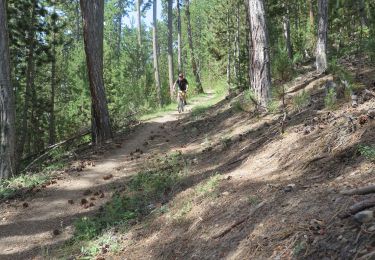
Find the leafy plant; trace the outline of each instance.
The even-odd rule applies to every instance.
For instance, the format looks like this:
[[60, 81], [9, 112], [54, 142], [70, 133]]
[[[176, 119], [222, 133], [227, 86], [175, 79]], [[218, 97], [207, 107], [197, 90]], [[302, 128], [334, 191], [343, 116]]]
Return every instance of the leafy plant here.
[[368, 160], [375, 162], [375, 147], [371, 146], [360, 145], [358, 148], [359, 153], [363, 156]]
[[304, 89], [301, 93], [297, 94], [293, 97], [293, 104], [294, 108], [298, 111], [300, 111], [309, 104], [310, 100], [310, 98], [308, 94]]
[[129, 193], [125, 195], [120, 194], [116, 194], [110, 202], [105, 206], [103, 211], [99, 215], [92, 217], [84, 217], [75, 222], [75, 234], [74, 241], [90, 240], [100, 235], [105, 230], [111, 227], [118, 226], [127, 226], [135, 219], [141, 216], [146, 215], [151, 211], [148, 205], [162, 198], [166, 194], [170, 193], [179, 182], [183, 170], [186, 166], [186, 162], [180, 153], [173, 153], [163, 158], [158, 158], [151, 162], [145, 167], [146, 169], [135, 175], [128, 185], [129, 189]]
[[198, 196], [205, 197], [211, 194], [211, 195], [215, 193], [216, 189], [218, 186], [221, 180], [221, 176], [217, 174], [213, 176], [209, 178], [209, 180], [204, 183], [197, 186], [195, 190], [195, 191]]
[[335, 107], [337, 100], [337, 96], [336, 92], [334, 88], [330, 88], [327, 93], [324, 99], [325, 105], [327, 108], [331, 109]]

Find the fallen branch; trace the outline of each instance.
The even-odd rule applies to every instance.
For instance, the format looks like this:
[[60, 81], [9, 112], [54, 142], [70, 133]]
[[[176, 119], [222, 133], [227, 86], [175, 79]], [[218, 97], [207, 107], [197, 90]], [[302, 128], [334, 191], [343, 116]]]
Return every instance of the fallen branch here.
[[65, 144], [70, 142], [76, 139], [84, 136], [91, 133], [92, 132], [87, 130], [79, 134], [68, 139], [55, 144], [48, 147], [40, 153], [43, 153], [35, 159], [29, 164], [22, 170], [26, 172], [29, 169], [37, 162], [47, 157], [51, 151], [52, 151], [60, 147]]
[[224, 230], [218, 234], [213, 236], [212, 238], [215, 239], [222, 237], [228, 233], [234, 228], [243, 223], [251, 217], [255, 212], [266, 204], [266, 202], [264, 201], [260, 203], [256, 206], [256, 207], [252, 209], [246, 217], [239, 220], [234, 223]]
[[370, 198], [372, 199], [367, 199], [359, 202], [349, 207], [349, 210], [339, 215], [340, 218], [346, 218], [357, 213], [361, 211], [375, 206], [375, 198]]
[[368, 194], [375, 193], [375, 185], [369, 185], [371, 186], [361, 187], [356, 189], [346, 190], [341, 191], [340, 194], [345, 195], [364, 195]]

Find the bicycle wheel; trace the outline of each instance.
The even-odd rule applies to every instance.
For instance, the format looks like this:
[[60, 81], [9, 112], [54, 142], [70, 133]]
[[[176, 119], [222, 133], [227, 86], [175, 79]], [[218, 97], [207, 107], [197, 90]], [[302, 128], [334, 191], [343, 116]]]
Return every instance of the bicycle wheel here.
[[178, 112], [180, 113], [184, 111], [184, 102], [182, 98], [179, 98], [178, 107]]

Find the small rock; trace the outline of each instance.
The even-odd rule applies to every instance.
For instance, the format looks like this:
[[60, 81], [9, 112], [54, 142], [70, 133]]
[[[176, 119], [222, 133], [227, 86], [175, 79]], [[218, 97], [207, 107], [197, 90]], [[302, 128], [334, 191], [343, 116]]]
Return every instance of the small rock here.
[[284, 188], [284, 192], [290, 192], [294, 190], [296, 186], [295, 184], [289, 184]]
[[306, 126], [303, 131], [303, 132], [305, 135], [310, 134], [312, 130], [310, 126]]
[[108, 174], [108, 175], [103, 176], [103, 180], [108, 180], [114, 177], [113, 176], [112, 174]]
[[371, 119], [375, 119], [375, 109], [371, 109], [367, 112], [367, 116]]
[[374, 220], [374, 211], [368, 210], [363, 210], [365, 211], [358, 212], [358, 213], [354, 215], [354, 219], [359, 222], [362, 223], [366, 223], [370, 222]]
[[87, 206], [92, 207], [96, 205], [92, 202]]
[[53, 235], [57, 236], [58, 234], [59, 236], [60, 232], [58, 229], [54, 229], [56, 230], [53, 230]]
[[225, 179], [227, 180], [231, 180], [232, 178], [232, 176], [229, 176]]
[[227, 191], [226, 191], [221, 194], [224, 196], [228, 196], [230, 193]]
[[88, 203], [88, 201], [84, 198], [82, 199], [81, 200], [81, 205], [84, 205]]
[[99, 197], [100, 198], [104, 198], [105, 196], [103, 192], [102, 192]]
[[70, 204], [74, 204], [74, 202], [71, 198], [70, 200], [68, 200], [69, 205]]
[[25, 208], [29, 207], [29, 204], [26, 202], [25, 201], [22, 205], [24, 209]]
[[367, 229], [368, 232], [374, 232], [375, 230], [375, 225], [372, 226]]

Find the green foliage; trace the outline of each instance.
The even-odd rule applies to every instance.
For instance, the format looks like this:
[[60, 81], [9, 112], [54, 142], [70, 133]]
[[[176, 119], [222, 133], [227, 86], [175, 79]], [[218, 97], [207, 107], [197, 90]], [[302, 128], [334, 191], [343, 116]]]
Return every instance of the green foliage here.
[[274, 99], [271, 99], [267, 105], [267, 111], [270, 113], [277, 113], [279, 110], [279, 101]]
[[258, 196], [254, 195], [251, 195], [247, 197], [247, 200], [250, 205], [258, 205], [256, 204], [260, 203], [260, 198]]
[[187, 163], [180, 153], [173, 153], [168, 156], [151, 161], [144, 171], [142, 171], [135, 175], [128, 184], [129, 190], [129, 194], [116, 194], [110, 202], [105, 206], [103, 211], [99, 215], [92, 217], [85, 217], [75, 222], [75, 230], [74, 241], [78, 242], [84, 240], [90, 240], [98, 236], [107, 229], [116, 226], [128, 226], [135, 219], [149, 213], [150, 209], [149, 205], [161, 199], [167, 194], [171, 193], [175, 187], [179, 184], [184, 168], [187, 167]]
[[195, 189], [197, 196], [202, 197], [206, 197], [211, 195], [216, 195], [216, 190], [222, 179], [220, 175], [218, 174], [216, 174], [209, 178], [210, 179], [203, 183], [198, 185]]
[[284, 82], [290, 81], [293, 78], [294, 72], [292, 60], [289, 58], [287, 53], [284, 47], [283, 46], [279, 46], [273, 57], [272, 62], [271, 71], [272, 69], [272, 75], [277, 81]]
[[6, 199], [12, 197], [16, 195], [24, 190], [28, 190], [43, 184], [49, 180], [53, 177], [47, 174], [35, 174], [33, 175], [20, 175], [16, 177], [8, 179], [9, 180], [1, 180], [0, 183], [0, 199]]
[[370, 146], [360, 145], [358, 148], [359, 153], [363, 156], [368, 160], [374, 162], [375, 162], [375, 148], [374, 146]]
[[330, 88], [324, 99], [325, 106], [330, 109], [333, 109], [335, 106], [337, 102], [337, 96], [336, 92], [334, 88]]
[[293, 107], [298, 111], [300, 111], [309, 104], [310, 100], [310, 97], [308, 93], [304, 90], [300, 93], [296, 94], [293, 98]]

